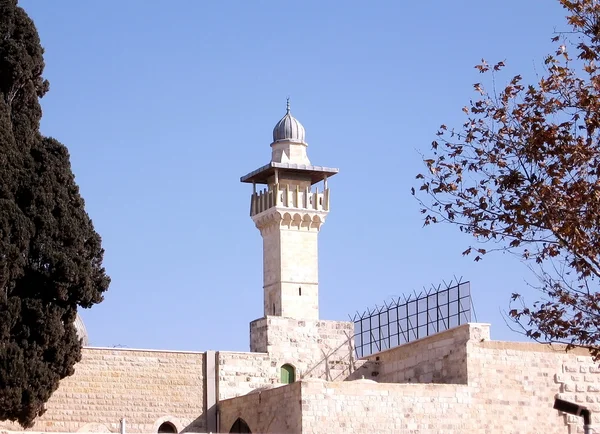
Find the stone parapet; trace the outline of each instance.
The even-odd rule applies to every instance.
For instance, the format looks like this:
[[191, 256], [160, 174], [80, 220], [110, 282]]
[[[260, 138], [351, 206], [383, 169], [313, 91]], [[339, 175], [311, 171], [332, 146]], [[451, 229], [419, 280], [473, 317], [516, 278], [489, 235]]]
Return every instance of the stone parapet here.
[[266, 211], [274, 207], [280, 208], [281, 213], [289, 212], [292, 215], [306, 211], [329, 211], [330, 190], [326, 188], [323, 192], [313, 191], [309, 185], [303, 186], [277, 183], [258, 192], [253, 193], [251, 197], [251, 208], [250, 215], [253, 217]]
[[[46, 413], [37, 419], [31, 430], [49, 432], [119, 432], [121, 419], [125, 418], [128, 433], [157, 432], [159, 424], [170, 421], [179, 431], [203, 432], [206, 428], [204, 398], [204, 353], [118, 349], [82, 348], [82, 359], [75, 367], [75, 374], [61, 381], [58, 389], [48, 401]], [[20, 432], [20, 426], [0, 421], [0, 427]]]
[[372, 378], [381, 383], [444, 383], [467, 384], [468, 380], [467, 352], [470, 339], [489, 339], [489, 324], [466, 324], [377, 353], [372, 354], [364, 358], [377, 366], [371, 365], [373, 370], [378, 369], [378, 375], [364, 378]]

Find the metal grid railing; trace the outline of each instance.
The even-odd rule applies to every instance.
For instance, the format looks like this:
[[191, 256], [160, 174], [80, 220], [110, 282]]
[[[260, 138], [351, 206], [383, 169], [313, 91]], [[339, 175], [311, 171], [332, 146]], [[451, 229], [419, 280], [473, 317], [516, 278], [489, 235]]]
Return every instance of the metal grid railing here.
[[445, 283], [419, 293], [399, 297], [374, 308], [350, 317], [354, 323], [356, 356], [360, 358], [418, 339], [446, 330], [471, 321], [471, 315], [472, 305], [470, 287], [470, 282], [458, 282]]

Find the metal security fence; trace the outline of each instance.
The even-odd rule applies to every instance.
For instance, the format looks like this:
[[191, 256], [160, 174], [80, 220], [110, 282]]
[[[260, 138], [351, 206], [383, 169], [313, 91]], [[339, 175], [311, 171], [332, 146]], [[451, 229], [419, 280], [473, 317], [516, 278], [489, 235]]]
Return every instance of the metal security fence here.
[[446, 330], [471, 321], [472, 305], [470, 287], [470, 282], [463, 282], [459, 281], [441, 284], [428, 290], [406, 296], [401, 296], [374, 308], [349, 317], [354, 323], [356, 357], [359, 358]]

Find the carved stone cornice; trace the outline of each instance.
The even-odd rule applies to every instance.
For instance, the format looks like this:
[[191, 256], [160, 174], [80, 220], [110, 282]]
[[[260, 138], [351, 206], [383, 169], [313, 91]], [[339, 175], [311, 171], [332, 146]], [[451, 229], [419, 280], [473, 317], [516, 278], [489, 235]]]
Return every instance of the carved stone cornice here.
[[321, 226], [325, 221], [327, 211], [320, 211], [301, 209], [273, 207], [269, 209], [253, 216], [252, 218], [256, 226], [261, 232], [263, 236], [273, 230], [278, 230], [282, 229], [289, 230], [295, 230], [311, 232], [313, 231], [318, 232]]

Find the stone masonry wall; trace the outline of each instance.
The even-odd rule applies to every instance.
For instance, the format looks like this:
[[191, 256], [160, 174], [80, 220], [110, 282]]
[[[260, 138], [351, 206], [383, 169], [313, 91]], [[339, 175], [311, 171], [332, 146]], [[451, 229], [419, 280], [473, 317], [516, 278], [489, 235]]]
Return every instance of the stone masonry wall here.
[[[479, 403], [478, 417], [484, 421], [490, 432], [502, 432], [505, 420], [517, 420], [524, 426], [537, 426], [540, 432], [574, 433], [580, 432], [582, 425], [582, 418], [563, 415], [557, 422], [555, 415], [559, 413], [552, 409], [554, 398], [559, 397], [585, 405], [592, 411], [594, 425], [598, 428], [600, 409], [600, 368], [584, 350], [565, 351], [565, 346], [550, 346], [533, 343], [526, 343], [470, 340], [469, 344], [468, 357], [469, 383], [475, 402]], [[518, 433], [516, 428], [510, 432]]]
[[[527, 434], [532, 433], [569, 434], [581, 432], [582, 422], [581, 418], [562, 415], [551, 407], [556, 396], [586, 405], [595, 414], [600, 414], [600, 367], [583, 351], [565, 352], [562, 346], [552, 347], [538, 344], [489, 341], [489, 326], [485, 324], [469, 324], [442, 333], [432, 339], [419, 341], [391, 351], [377, 362], [382, 369], [387, 365], [394, 366], [394, 352], [400, 361], [410, 359], [421, 349], [435, 360], [445, 355], [466, 354], [466, 370], [448, 376], [443, 380], [463, 380], [466, 371], [467, 384], [377, 383], [371, 380], [343, 381], [329, 382], [313, 378], [301, 381], [301, 429], [296, 422], [272, 430], [262, 421], [252, 420], [257, 405], [262, 405], [261, 413], [275, 418], [279, 411], [296, 421], [297, 417], [293, 411], [293, 403], [283, 399], [297, 400], [296, 395], [285, 395], [287, 386], [228, 400], [223, 408], [236, 410], [229, 416], [232, 422], [237, 417], [245, 418], [253, 432], [318, 433], [418, 433], [422, 434], [445, 433]], [[377, 379], [398, 376], [402, 370], [394, 368], [386, 374], [381, 374]], [[264, 401], [277, 392], [283, 401]], [[422, 365], [415, 360], [405, 365], [409, 370]], [[265, 402], [274, 402], [274, 408], [267, 408]], [[593, 420], [596, 425], [600, 424], [600, 419], [594, 416]], [[221, 425], [223, 432], [230, 427]], [[451, 353], [449, 349], [454, 347], [456, 351]]]
[[[503, 390], [505, 397], [500, 399], [492, 394], [488, 397], [481, 397], [469, 385], [447, 384], [405, 384], [378, 383], [368, 380], [337, 382], [309, 379], [291, 385], [227, 400], [220, 403], [221, 421], [220, 432], [227, 433], [238, 416], [247, 422], [253, 433], [344, 434], [350, 432], [354, 434], [440, 434], [531, 434], [536, 433], [565, 434], [578, 432], [575, 426], [581, 426], [581, 418], [577, 418], [576, 425], [567, 426], [565, 417], [552, 409], [551, 394], [543, 405], [531, 401], [527, 392]], [[291, 391], [301, 385], [300, 397]], [[297, 402], [301, 407], [301, 418], [297, 413]], [[511, 393], [515, 395], [514, 399], [505, 398]]]
[[343, 382], [322, 382], [310, 380], [302, 383], [302, 433], [322, 433], [335, 434], [349, 433], [358, 434], [391, 433], [432, 434], [485, 433], [474, 429], [475, 424], [466, 416], [472, 409], [472, 400], [467, 385], [430, 384], [380, 384], [367, 380], [362, 380]]
[[218, 432], [229, 433], [233, 424], [238, 418], [242, 418], [248, 425], [253, 433], [273, 433], [282, 434], [302, 432], [301, 407], [301, 383], [297, 382], [288, 385], [223, 401], [219, 403], [220, 421], [220, 428]]
[[[408, 433], [461, 433], [512, 434], [541, 433], [562, 434], [582, 432], [582, 418], [561, 414], [551, 407], [556, 396], [588, 406], [593, 414], [600, 414], [600, 368], [584, 350], [565, 352], [564, 346], [549, 347], [541, 344], [489, 341], [489, 327], [484, 324], [470, 324], [442, 333], [437, 342], [442, 342], [452, 336], [460, 341], [466, 330], [469, 337], [467, 341], [462, 340], [463, 353], [467, 355], [467, 385], [423, 384], [396, 384], [374, 383], [364, 380], [339, 383], [311, 382], [303, 383], [302, 393], [303, 411], [303, 433], [385, 433], [389, 432]], [[393, 357], [380, 364], [381, 370], [391, 361]], [[593, 416], [593, 423], [597, 428], [600, 418]], [[426, 346], [430, 355], [433, 347]], [[384, 378], [382, 373], [377, 380]]]
[[[490, 341], [488, 324], [469, 324], [372, 356], [380, 360], [353, 361], [353, 354], [345, 337], [350, 333], [352, 323], [325, 321], [303, 323], [285, 318], [266, 318], [254, 332], [255, 345], [263, 341], [264, 346], [281, 345], [270, 354], [218, 352], [216, 365], [221, 429], [228, 430], [237, 417], [243, 418], [255, 432], [301, 433], [458, 433], [515, 434], [528, 433], [573, 434], [581, 430], [581, 418], [562, 415], [551, 408], [556, 396], [588, 406], [592, 412], [594, 424], [600, 423], [600, 368], [583, 349], [566, 352], [564, 347], [525, 343]], [[75, 366], [76, 374], [64, 380], [47, 405], [48, 410], [37, 422], [32, 431], [61, 432], [118, 432], [120, 418], [126, 418], [128, 433], [156, 432], [160, 423], [170, 421], [180, 431], [205, 433], [207, 426], [205, 404], [206, 353], [84, 348], [82, 361]], [[328, 382], [321, 379], [344, 380], [356, 377], [358, 363], [381, 370], [375, 381], [365, 380]], [[297, 366], [299, 382], [282, 387], [280, 381], [280, 367], [285, 362]], [[0, 423], [0, 429], [22, 431], [14, 424]], [[434, 383], [412, 383], [429, 379]]]
[[482, 324], [467, 324], [384, 351], [370, 355], [365, 359], [375, 364], [371, 369], [379, 372], [376, 377], [364, 375], [366, 379], [370, 378], [382, 383], [444, 383], [467, 384], [467, 342], [474, 330], [479, 330], [478, 336], [485, 335], [489, 340], [489, 326]]
[[251, 322], [251, 353], [231, 352], [219, 352], [217, 366], [218, 374], [218, 399], [222, 400], [243, 395], [253, 391], [281, 386], [281, 365], [290, 364], [296, 369], [296, 378], [320, 378], [335, 381], [345, 380], [365, 361], [355, 361], [352, 334], [353, 324], [349, 322], [327, 321], [309, 321], [278, 317], [268, 317]]
[[332, 381], [342, 381], [354, 372], [359, 363], [355, 360], [353, 333], [353, 323], [342, 321], [325, 321], [321, 320], [313, 321], [270, 316], [253, 321], [250, 325], [251, 351], [268, 353], [272, 361], [278, 367], [287, 363], [293, 365], [296, 369], [296, 378], [320, 378]]
[[[282, 309], [281, 316], [293, 318], [315, 320], [319, 320], [318, 271], [318, 228], [313, 227], [310, 214], [302, 213], [302, 215], [285, 213], [281, 225], [280, 233], [281, 277], [280, 285]], [[304, 221], [300, 221], [301, 217]]]
[[[91, 432], [119, 432], [121, 418], [125, 418], [128, 433], [156, 432], [161, 422], [170, 421], [181, 431], [204, 432], [206, 425], [204, 414], [204, 353], [175, 352], [117, 349], [83, 348], [82, 359], [75, 367], [75, 374], [64, 379], [47, 404], [47, 412], [36, 421], [33, 431]], [[0, 423], [0, 429], [21, 430], [18, 425]]]
[[217, 394], [218, 400], [222, 400], [247, 394], [251, 392], [273, 387], [280, 384], [279, 369], [275, 361], [272, 361], [268, 354], [262, 353], [228, 352], [221, 351], [217, 353]]
[[[321, 218], [306, 210], [289, 214], [286, 207], [271, 208], [252, 217], [256, 225], [260, 229], [263, 240], [263, 276], [264, 298], [264, 315], [274, 315], [286, 317], [318, 320], [318, 233], [321, 222]], [[313, 217], [318, 219], [313, 223]]]

